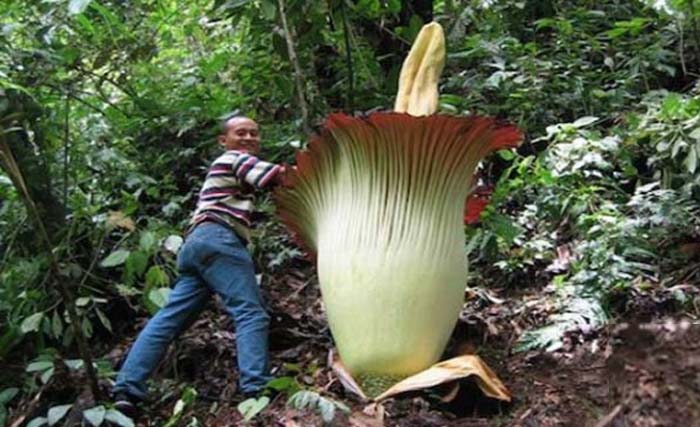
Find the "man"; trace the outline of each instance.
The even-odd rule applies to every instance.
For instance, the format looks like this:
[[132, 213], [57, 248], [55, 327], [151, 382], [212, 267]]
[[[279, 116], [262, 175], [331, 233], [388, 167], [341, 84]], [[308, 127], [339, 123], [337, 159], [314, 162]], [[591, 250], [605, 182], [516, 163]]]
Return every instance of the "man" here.
[[249, 238], [250, 216], [253, 210], [252, 187], [262, 188], [276, 183], [281, 176], [282, 166], [262, 161], [255, 157], [259, 150], [260, 137], [257, 123], [247, 117], [232, 115], [224, 119], [218, 142], [226, 151], [211, 164], [201, 192], [185, 241], [178, 254], [177, 267], [179, 276], [174, 285], [167, 304], [150, 320], [138, 337], [120, 371], [113, 389], [117, 408], [128, 415], [134, 414], [134, 403], [146, 397], [146, 381], [158, 364], [170, 342], [193, 322], [213, 294], [217, 294], [235, 323], [238, 367], [240, 375], [239, 390], [246, 397], [257, 395], [270, 379], [268, 364], [268, 315], [263, 307], [258, 285], [255, 278], [253, 261], [245, 246]]

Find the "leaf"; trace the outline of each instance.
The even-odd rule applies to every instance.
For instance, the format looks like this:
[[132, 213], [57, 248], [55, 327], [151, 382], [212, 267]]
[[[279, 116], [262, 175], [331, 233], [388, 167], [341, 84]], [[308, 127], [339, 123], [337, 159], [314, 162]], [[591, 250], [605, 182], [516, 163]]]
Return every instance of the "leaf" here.
[[110, 320], [107, 317], [99, 308], [96, 308], [95, 311], [96, 312], [99, 319], [103, 326], [111, 333], [113, 332]]
[[106, 410], [104, 406], [100, 405], [83, 411], [83, 416], [89, 423], [95, 427], [97, 427], [101, 425], [105, 418]]
[[331, 401], [324, 399], [319, 399], [317, 406], [322, 418], [326, 423], [330, 423], [334, 419], [336, 406]]
[[151, 231], [142, 232], [139, 242], [140, 247], [145, 251], [150, 251], [156, 243], [156, 238], [155, 234]]
[[169, 295], [171, 289], [163, 287], [162, 288], [154, 289], [149, 292], [148, 296], [150, 301], [158, 307], [159, 309], [164, 307], [167, 303]]
[[153, 266], [149, 268], [146, 274], [146, 288], [150, 288], [156, 286], [164, 286], [169, 283], [169, 279], [166, 273], [158, 266]]
[[136, 227], [134, 221], [130, 217], [126, 216], [123, 212], [119, 211], [109, 211], [106, 222], [109, 226], [114, 227], [122, 228], [130, 231], [134, 231]]
[[[350, 409], [342, 403], [322, 396], [316, 392], [306, 390], [302, 390], [297, 392], [289, 398], [288, 403], [291, 406], [296, 409], [310, 409], [319, 413], [326, 423], [330, 423], [335, 416], [336, 408], [346, 413], [350, 412]], [[337, 366], [333, 366], [335, 371]]]
[[0, 392], [0, 405], [4, 405], [9, 402], [16, 396], [19, 391], [19, 389], [15, 387], [10, 387], [12, 388], [7, 388]]
[[282, 376], [274, 379], [267, 383], [266, 387], [279, 391], [283, 391], [291, 394], [292, 393], [298, 391], [299, 385], [293, 377], [287, 376]]
[[38, 330], [42, 319], [44, 315], [43, 311], [32, 315], [24, 319], [22, 323], [20, 328], [22, 333], [26, 333], [33, 332]]
[[691, 146], [691, 149], [690, 149], [686, 158], [684, 162], [687, 170], [690, 174], [694, 174], [697, 168], [698, 154], [696, 150], [695, 146]]
[[100, 265], [105, 268], [108, 268], [118, 266], [124, 263], [130, 254], [129, 250], [122, 249], [118, 249], [105, 258], [105, 259], [101, 261]]
[[165, 249], [174, 254], [177, 254], [178, 250], [179, 250], [183, 243], [183, 237], [176, 235], [171, 235], [166, 238], [164, 245]]
[[45, 384], [48, 383], [49, 379], [50, 380], [54, 373], [54, 368], [52, 367], [42, 373], [40, 377], [40, 379], [44, 385]]
[[26, 372], [33, 372], [44, 371], [53, 367], [53, 362], [51, 361], [39, 361], [31, 363], [25, 368]]
[[73, 404], [68, 404], [64, 405], [55, 406], [49, 409], [48, 414], [48, 425], [52, 426], [59, 422], [66, 414]]
[[252, 398], [245, 400], [238, 404], [237, 409], [241, 414], [243, 416], [245, 421], [249, 421], [259, 413], [269, 404], [270, 400], [267, 396], [263, 396], [257, 399]]
[[81, 359], [68, 359], [63, 361], [66, 366], [71, 370], [77, 370], [83, 367], [85, 362]]
[[82, 320], [81, 326], [84, 334], [88, 339], [92, 336], [93, 330], [92, 324], [90, 320], [86, 317], [85, 316]]
[[[195, 401], [197, 394], [196, 390], [192, 387], [188, 387], [183, 393], [176, 403], [173, 412], [173, 419], [179, 419], [186, 407], [190, 405]], [[166, 426], [171, 424], [169, 421]]]
[[82, 13], [88, 6], [92, 0], [70, 0], [68, 7], [68, 11], [70, 15], [76, 15]]
[[197, 392], [195, 388], [191, 387], [187, 387], [182, 394], [180, 400], [182, 400], [186, 405], [190, 405], [195, 402], [198, 393]]
[[36, 418], [35, 418], [26, 425], [26, 427], [40, 427], [45, 425], [48, 424], [48, 419], [44, 417], [38, 417]]
[[427, 388], [470, 376], [475, 376], [477, 384], [484, 394], [493, 398], [505, 401], [511, 401], [511, 394], [496, 375], [478, 355], [463, 355], [436, 364], [423, 371], [409, 377], [394, 385], [376, 398], [376, 402], [404, 392]]
[[700, 141], [700, 127], [698, 127], [689, 134], [689, 137], [696, 140]]
[[523, 231], [520, 226], [512, 221], [506, 216], [497, 213], [489, 216], [487, 223], [488, 227], [492, 229], [494, 233], [504, 240], [510, 245]]
[[143, 251], [135, 251], [130, 254], [126, 260], [126, 270], [128, 275], [132, 277], [138, 277], [143, 275], [148, 265], [149, 257], [147, 253]]
[[88, 305], [91, 300], [91, 298], [89, 297], [82, 297], [77, 299], [76, 298], [75, 305], [78, 307], [84, 307]]
[[119, 411], [114, 409], [110, 409], [106, 411], [105, 418], [106, 420], [119, 425], [123, 427], [134, 427], [134, 423], [132, 419], [123, 414]]
[[599, 117], [590, 116], [586, 116], [578, 119], [574, 122], [572, 124], [574, 127], [579, 128], [587, 126], [597, 121]]
[[499, 150], [497, 153], [503, 160], [510, 161], [514, 159], [516, 157], [514, 152], [512, 151], [514, 150]]
[[55, 338], [59, 338], [61, 335], [63, 331], [63, 324], [61, 319], [56, 310], [54, 310], [52, 318], [52, 333], [54, 337]]

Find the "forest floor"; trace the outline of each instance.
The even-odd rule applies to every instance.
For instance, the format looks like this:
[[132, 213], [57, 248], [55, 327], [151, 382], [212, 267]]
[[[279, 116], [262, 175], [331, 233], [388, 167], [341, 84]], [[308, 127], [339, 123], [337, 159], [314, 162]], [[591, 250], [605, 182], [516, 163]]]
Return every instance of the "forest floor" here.
[[[338, 411], [333, 425], [359, 427], [402, 426], [513, 426], [536, 427], [572, 426], [613, 427], [700, 426], [700, 324], [691, 317], [670, 310], [670, 291], [641, 293], [625, 302], [635, 319], [616, 318], [606, 329], [599, 331], [579, 331], [565, 337], [563, 347], [555, 352], [535, 351], [516, 353], [512, 350], [521, 331], [543, 320], [549, 308], [543, 289], [481, 291], [469, 293], [460, 321], [454, 332], [448, 353], [476, 352], [491, 366], [510, 390], [514, 398], [509, 405], [484, 397], [472, 380], [462, 380], [458, 393], [447, 403], [444, 390], [436, 389], [399, 396], [377, 405], [362, 402], [344, 390], [327, 363], [332, 343], [324, 318], [317, 283], [304, 270], [296, 270], [281, 278], [268, 281], [265, 286], [273, 315], [271, 331], [271, 357], [278, 376], [292, 375], [305, 387], [347, 404], [352, 411], [346, 415]], [[200, 396], [194, 410], [199, 420], [211, 427], [241, 425], [242, 419], [236, 408], [235, 336], [227, 317], [218, 305], [185, 334], [159, 371], [161, 375], [195, 386]], [[259, 426], [323, 426], [321, 417], [311, 412], [290, 409], [282, 393], [249, 424]], [[176, 393], [153, 401], [143, 425], [158, 425], [157, 418], [167, 419], [177, 398]], [[126, 348], [126, 341], [114, 354]]]
[[[198, 417], [200, 425], [211, 427], [247, 425], [254, 426], [306, 427], [327, 425], [361, 427], [453, 427], [512, 426], [535, 427], [615, 427], [700, 426], [700, 325], [695, 314], [669, 309], [670, 291], [646, 292], [624, 301], [636, 318], [617, 317], [602, 331], [579, 331], [567, 335], [561, 348], [555, 352], [535, 351], [515, 353], [514, 348], [521, 331], [541, 323], [550, 309], [545, 289], [494, 289], [469, 291], [464, 309], [447, 351], [448, 356], [472, 352], [478, 353], [498, 375], [514, 396], [510, 404], [486, 398], [471, 379], [462, 380], [456, 395], [453, 387], [443, 387], [401, 395], [378, 404], [364, 403], [344, 389], [327, 363], [332, 341], [324, 316], [317, 283], [307, 267], [268, 280], [264, 283], [273, 319], [271, 327], [271, 356], [275, 376], [293, 376], [302, 387], [343, 403], [350, 408], [350, 412], [337, 411], [333, 423], [324, 424], [320, 414], [291, 408], [284, 393], [277, 395], [263, 411], [246, 424], [236, 407], [240, 399], [236, 392], [235, 335], [230, 321], [217, 302], [172, 346], [155, 376], [151, 396], [136, 426], [162, 426], [172, 415], [174, 406], [185, 386], [195, 387], [198, 397], [185, 415]], [[131, 323], [106, 357], [117, 364], [147, 319], [143, 317]], [[44, 393], [43, 402], [68, 393], [76, 395], [80, 380], [62, 381], [56, 379]], [[184, 416], [178, 425], [186, 425]]]

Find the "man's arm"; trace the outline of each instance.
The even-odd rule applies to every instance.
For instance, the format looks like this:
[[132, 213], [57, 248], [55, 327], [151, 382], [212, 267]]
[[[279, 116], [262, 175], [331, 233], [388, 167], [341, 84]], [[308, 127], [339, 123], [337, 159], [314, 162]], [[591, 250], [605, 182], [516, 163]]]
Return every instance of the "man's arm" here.
[[261, 160], [254, 156], [246, 153], [241, 153], [233, 164], [234, 174], [240, 179], [245, 182], [256, 187], [261, 188], [272, 183], [276, 183], [283, 170], [283, 166]]

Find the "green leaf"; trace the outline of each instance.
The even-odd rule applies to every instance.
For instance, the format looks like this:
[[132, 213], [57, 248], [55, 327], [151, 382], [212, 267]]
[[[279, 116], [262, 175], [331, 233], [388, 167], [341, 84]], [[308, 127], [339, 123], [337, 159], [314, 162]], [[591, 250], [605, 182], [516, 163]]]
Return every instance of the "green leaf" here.
[[70, 0], [68, 7], [68, 11], [70, 15], [76, 15], [82, 13], [88, 6], [92, 0]]
[[288, 403], [293, 408], [302, 410], [307, 408], [318, 412], [322, 417], [326, 423], [330, 423], [335, 416], [336, 408], [346, 413], [350, 412], [350, 409], [342, 403], [331, 399], [326, 398], [315, 392], [306, 390], [300, 390], [289, 398]]
[[26, 333], [33, 332], [38, 330], [42, 319], [44, 315], [43, 311], [32, 315], [24, 319], [22, 323], [20, 328], [22, 333]]
[[690, 138], [700, 141], [700, 127], [692, 131], [689, 135]]
[[84, 317], [81, 324], [84, 335], [88, 338], [92, 337], [93, 329], [92, 324], [88, 318]]
[[238, 404], [237, 409], [242, 415], [245, 421], [249, 421], [253, 418], [259, 413], [269, 404], [270, 400], [267, 396], [263, 396], [257, 399], [252, 398], [245, 400]]
[[511, 150], [499, 150], [498, 153], [499, 157], [506, 161], [512, 161], [515, 157], [515, 153]]
[[133, 420], [120, 412], [114, 409], [110, 409], [106, 411], [105, 418], [106, 420], [119, 425], [123, 427], [134, 427], [134, 423]]
[[110, 320], [107, 317], [99, 308], [96, 308], [95, 311], [100, 321], [105, 328], [111, 333], [113, 332]]
[[139, 242], [140, 247], [145, 251], [150, 251], [154, 246], [156, 242], [156, 238], [155, 234], [151, 231], [147, 231], [143, 233], [142, 232]]
[[5, 406], [1, 404], [0, 405], [0, 426], [5, 426], [6, 421], [7, 417], [7, 410]]
[[164, 245], [165, 249], [174, 254], [176, 254], [183, 243], [183, 237], [176, 235], [171, 235], [166, 238]]
[[584, 127], [596, 122], [598, 119], [598, 117], [589, 116], [585, 116], [578, 119], [574, 122], [572, 124], [574, 127], [579, 128]]
[[691, 149], [690, 149], [686, 158], [684, 162], [687, 170], [690, 174], [694, 174], [697, 168], [698, 154], [696, 150], [695, 146], [691, 146]]
[[509, 244], [510, 244], [523, 232], [522, 228], [507, 217], [497, 213], [489, 216], [487, 221], [488, 225], [494, 232], [497, 235]]
[[122, 249], [118, 249], [105, 258], [105, 259], [101, 261], [100, 265], [105, 268], [108, 268], [118, 266], [124, 263], [130, 254], [129, 250]]
[[66, 366], [71, 370], [77, 370], [83, 367], [85, 362], [81, 359], [68, 359], [63, 361]]
[[77, 299], [76, 298], [75, 305], [78, 307], [84, 307], [88, 305], [90, 303], [91, 299], [90, 297], [82, 297]]
[[148, 265], [149, 256], [146, 252], [142, 251], [137, 251], [131, 253], [126, 260], [126, 271], [129, 276], [136, 277], [143, 275]]
[[101, 425], [105, 418], [106, 410], [104, 406], [100, 405], [83, 411], [83, 416], [92, 426], [97, 427]]
[[287, 376], [283, 376], [274, 379], [267, 383], [266, 387], [279, 391], [283, 391], [291, 394], [299, 390], [299, 385], [293, 377]]
[[191, 387], [187, 387], [180, 397], [176, 403], [174, 408], [172, 417], [164, 427], [169, 427], [176, 424], [180, 418], [184, 411], [186, 407], [191, 405], [196, 400], [197, 394], [196, 390]]
[[54, 365], [52, 361], [39, 361], [31, 363], [25, 368], [26, 372], [33, 372], [44, 371], [48, 369], [53, 368], [53, 364]]
[[163, 287], [169, 283], [169, 279], [166, 273], [158, 266], [153, 266], [149, 268], [146, 274], [146, 288], [149, 288], [157, 286]]
[[180, 399], [181, 400], [187, 405], [191, 405], [196, 400], [197, 396], [197, 390], [192, 387], [187, 387], [183, 392]]
[[0, 392], [0, 405], [4, 405], [9, 402], [16, 396], [19, 391], [19, 389], [15, 387], [10, 387], [12, 388], [7, 388]]
[[41, 374], [40, 379], [44, 385], [45, 384], [48, 383], [54, 373], [54, 369], [52, 366], [51, 368], [45, 371]]
[[162, 288], [154, 289], [149, 292], [148, 296], [150, 301], [158, 307], [159, 309], [164, 307], [166, 305], [171, 289], [163, 287]]
[[54, 337], [54, 338], [58, 338], [62, 335], [63, 329], [63, 324], [61, 319], [56, 310], [53, 311], [52, 320], [52, 333]]
[[270, 0], [263, 0], [260, 4], [263, 13], [268, 20], [274, 20], [276, 15], [277, 10], [277, 6], [274, 1]]
[[35, 418], [26, 425], [26, 427], [40, 427], [45, 425], [48, 424], [48, 419], [44, 417], [38, 417], [36, 418]]
[[48, 414], [48, 422], [50, 426], [52, 426], [59, 422], [67, 413], [72, 406], [72, 404], [63, 405], [55, 406], [49, 409]]
[[332, 422], [335, 416], [335, 411], [336, 407], [333, 402], [326, 399], [320, 398], [317, 404], [319, 411], [323, 420], [327, 423]]

